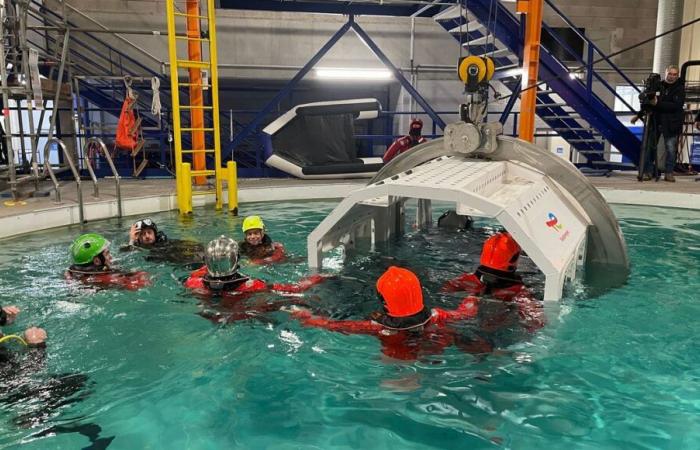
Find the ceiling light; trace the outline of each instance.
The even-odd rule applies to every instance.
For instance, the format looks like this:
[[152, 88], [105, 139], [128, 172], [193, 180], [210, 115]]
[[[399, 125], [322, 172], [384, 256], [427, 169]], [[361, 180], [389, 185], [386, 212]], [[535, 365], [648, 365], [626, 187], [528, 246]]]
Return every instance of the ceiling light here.
[[315, 70], [317, 78], [324, 79], [362, 80], [388, 80], [392, 78], [391, 72], [387, 69], [363, 68], [337, 68], [328, 67], [324, 68], [316, 68]]

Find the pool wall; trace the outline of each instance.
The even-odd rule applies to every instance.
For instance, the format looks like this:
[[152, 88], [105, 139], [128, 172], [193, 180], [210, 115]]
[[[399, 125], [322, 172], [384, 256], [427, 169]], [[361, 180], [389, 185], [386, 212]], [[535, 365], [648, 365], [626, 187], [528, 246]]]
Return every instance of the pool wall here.
[[[365, 180], [343, 183], [298, 185], [290, 186], [256, 186], [239, 188], [239, 203], [271, 201], [338, 199], [344, 197], [353, 190], [363, 185]], [[62, 204], [6, 216], [0, 218], [0, 239], [52, 228], [79, 224], [79, 213], [77, 204], [66, 202]], [[700, 194], [662, 191], [601, 188], [599, 190], [609, 203], [664, 207], [700, 210]], [[163, 194], [132, 197], [123, 199], [123, 216], [141, 215], [177, 209], [176, 193]], [[86, 223], [115, 217], [117, 213], [117, 204], [115, 199], [85, 203], [84, 212]], [[213, 195], [194, 197], [194, 206], [198, 207], [213, 204], [215, 200]]]

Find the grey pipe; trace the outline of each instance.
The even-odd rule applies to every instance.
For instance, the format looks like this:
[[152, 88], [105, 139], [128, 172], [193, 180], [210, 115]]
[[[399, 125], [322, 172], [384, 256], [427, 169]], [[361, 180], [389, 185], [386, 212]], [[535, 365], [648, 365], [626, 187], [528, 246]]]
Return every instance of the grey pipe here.
[[[668, 65], [679, 65], [680, 51], [681, 33], [675, 32], [666, 35], [656, 39], [654, 47], [653, 72], [663, 74]], [[657, 17], [656, 35], [661, 34], [671, 29], [679, 27], [683, 24], [683, 8], [684, 4], [683, 0], [658, 0]]]

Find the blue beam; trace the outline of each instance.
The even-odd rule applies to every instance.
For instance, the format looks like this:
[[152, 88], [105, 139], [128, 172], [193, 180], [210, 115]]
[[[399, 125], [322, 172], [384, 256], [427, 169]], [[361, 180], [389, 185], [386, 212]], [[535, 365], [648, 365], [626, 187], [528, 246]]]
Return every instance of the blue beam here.
[[423, 109], [428, 116], [432, 119], [434, 123], [444, 130], [446, 124], [411, 84], [395, 66], [391, 62], [376, 44], [362, 28], [357, 23], [353, 21], [350, 26], [353, 30], [363, 42], [392, 73], [402, 86], [416, 101]]
[[522, 75], [517, 78], [517, 82], [515, 82], [515, 87], [499, 119], [500, 124], [505, 124], [506, 121], [511, 112], [514, 105], [520, 94]]
[[[354, 15], [400, 16], [409, 17], [423, 7], [423, 5], [401, 5], [355, 4], [352, 1], [342, 2], [302, 1], [304, 2], [291, 1], [269, 0], [220, 0], [220, 8], [225, 9], [252, 10], [311, 13], [322, 13], [331, 14]], [[426, 17], [434, 15], [432, 11], [427, 10], [417, 15]]]
[[230, 153], [247, 138], [248, 138], [255, 129], [283, 98], [287, 96], [299, 82], [315, 65], [338, 41], [351, 27], [354, 22], [352, 15], [348, 21], [335, 33], [307, 63], [277, 94], [273, 99], [269, 101], [261, 111], [246, 126], [243, 130], [234, 137], [233, 141], [229, 143], [226, 149], [226, 153]]

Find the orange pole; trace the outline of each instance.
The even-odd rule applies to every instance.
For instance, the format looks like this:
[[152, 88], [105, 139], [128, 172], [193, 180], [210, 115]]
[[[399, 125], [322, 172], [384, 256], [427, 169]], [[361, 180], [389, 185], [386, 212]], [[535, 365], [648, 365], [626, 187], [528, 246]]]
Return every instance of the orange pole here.
[[[190, 110], [190, 128], [205, 128], [204, 121], [204, 110], [195, 106], [203, 107], [203, 99], [202, 76], [201, 69], [197, 68], [189, 68], [189, 83], [190, 105], [193, 106]], [[191, 16], [201, 16], [200, 9], [199, 0], [187, 0], [186, 4], [187, 14], [186, 29], [187, 36], [191, 38], [201, 38], [200, 18]], [[202, 62], [202, 50], [201, 41], [197, 40], [188, 40], [188, 59], [192, 61]], [[204, 131], [191, 131], [192, 150], [205, 150], [205, 136]], [[192, 153], [194, 170], [206, 170], [205, 151]], [[206, 176], [195, 176], [194, 183], [198, 185], [202, 185], [206, 184]]]
[[522, 89], [521, 98], [519, 132], [519, 138], [533, 143], [534, 137], [536, 110], [537, 88], [529, 88], [537, 83], [538, 77], [539, 57], [542, 22], [543, 0], [518, 0], [516, 7], [517, 12], [526, 14], [525, 41], [523, 52], [524, 59], [523, 64]]

